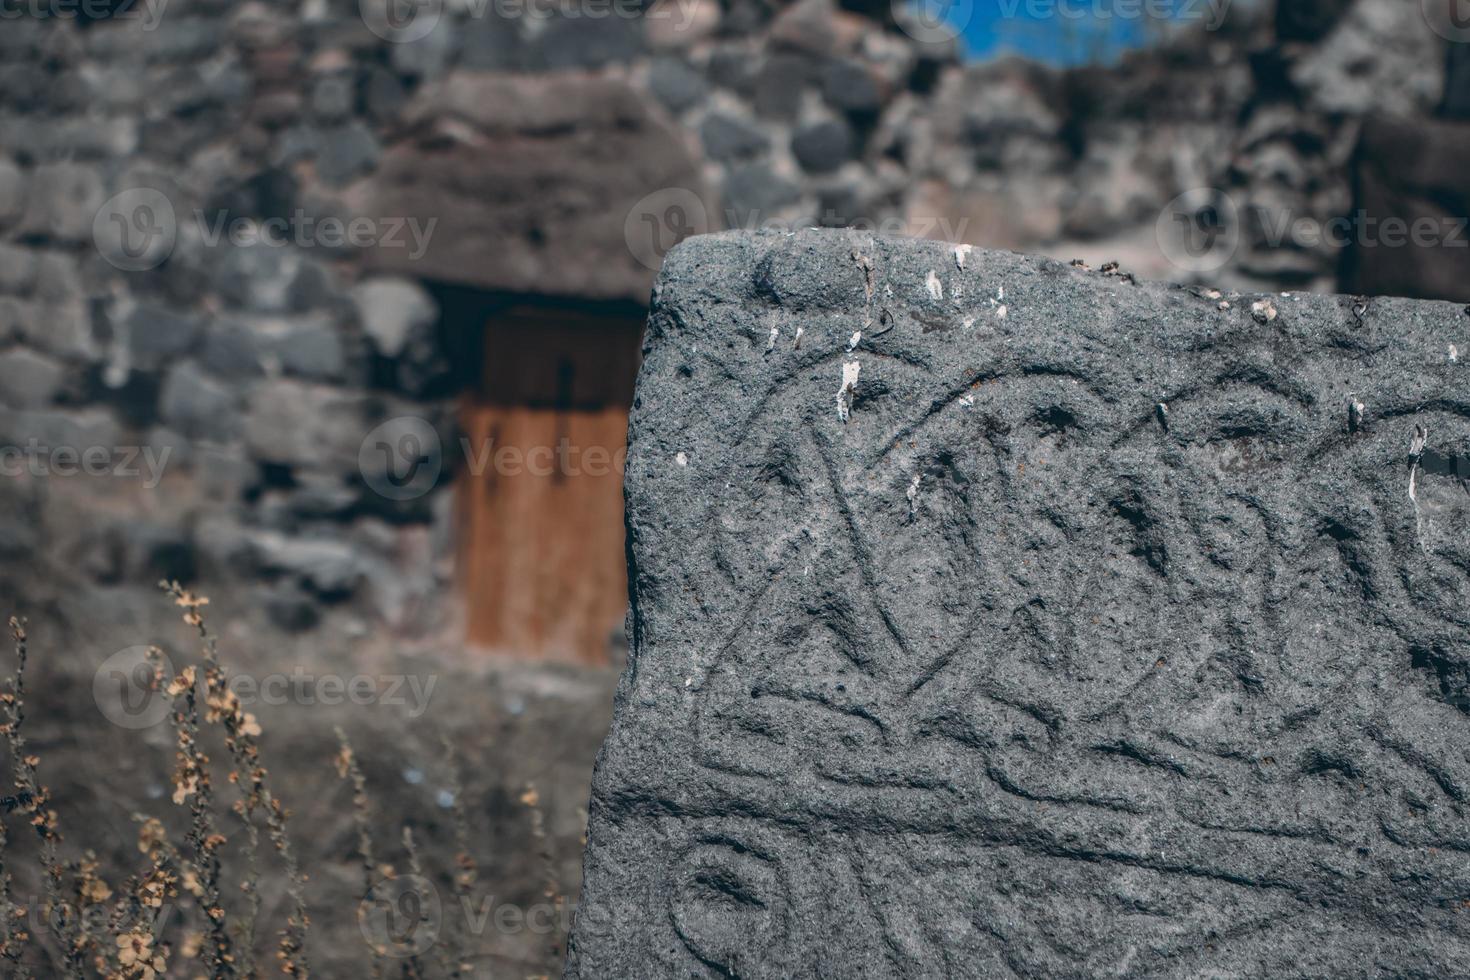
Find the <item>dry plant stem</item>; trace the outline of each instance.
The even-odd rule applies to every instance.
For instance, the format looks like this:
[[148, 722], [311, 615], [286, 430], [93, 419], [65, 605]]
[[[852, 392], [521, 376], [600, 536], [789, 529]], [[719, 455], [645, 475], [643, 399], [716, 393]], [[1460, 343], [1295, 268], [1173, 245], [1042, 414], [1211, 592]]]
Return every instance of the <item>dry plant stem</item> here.
[[544, 895], [551, 904], [554, 915], [554, 926], [548, 933], [548, 951], [551, 962], [557, 960], [561, 953], [562, 938], [559, 927], [562, 899], [549, 837], [545, 825], [545, 817], [535, 785], [529, 785], [522, 799], [531, 809], [532, 831], [537, 841], [544, 885]]
[[[277, 954], [283, 974], [304, 979], [311, 974], [304, 946], [309, 926], [304, 881], [287, 830], [287, 811], [269, 790], [255, 737], [261, 732], [253, 716], [244, 711], [237, 696], [229, 689], [227, 677], [219, 661], [217, 641], [199, 611], [209, 601], [186, 591], [175, 581], [160, 584], [185, 611], [184, 621], [196, 629], [202, 644], [209, 721], [222, 723], [233, 766], [231, 777], [244, 797], [241, 814], [252, 827], [251, 817], [258, 808], [265, 813], [268, 835], [285, 867], [287, 887], [293, 908], [280, 935]], [[258, 868], [253, 849], [247, 851], [250, 868], [246, 888], [251, 894], [249, 928], [253, 933], [255, 915], [258, 908]], [[247, 846], [253, 848], [252, 837], [247, 837]]]
[[[370, 895], [376, 883], [376, 869], [369, 811], [370, 805], [365, 778], [358, 764], [350, 742], [344, 730], [339, 726], [334, 729], [340, 746], [336, 762], [339, 778], [349, 778], [353, 787], [353, 819], [357, 834], [364, 881], [364, 898]], [[371, 977], [375, 980], [381, 980], [384, 951], [369, 943], [372, 952]]]
[[31, 814], [31, 823], [40, 839], [40, 858], [44, 874], [50, 922], [54, 924], [62, 951], [64, 968], [69, 977], [84, 977], [85, 955], [76, 918], [66, 905], [62, 891], [65, 870], [59, 858], [60, 835], [57, 831], [56, 811], [45, 808], [49, 800], [45, 790], [37, 782], [38, 758], [27, 754], [25, 741], [21, 731], [24, 719], [25, 671], [27, 660], [27, 638], [23, 623], [12, 616], [10, 623], [17, 663], [11, 690], [0, 697], [5, 707], [5, 730], [11, 753], [20, 812]]
[[450, 739], [446, 736], [442, 740], [449, 769], [450, 789], [453, 795], [452, 814], [453, 835], [455, 850], [455, 871], [453, 877], [453, 891], [460, 913], [453, 917], [455, 925], [449, 937], [451, 948], [452, 964], [448, 975], [454, 980], [458, 980], [471, 968], [464, 916], [471, 904], [471, 891], [479, 870], [469, 844], [469, 823], [464, 801], [464, 787], [458, 756]]
[[[414, 877], [420, 881], [424, 880], [421, 863], [418, 854], [416, 843], [411, 830], [408, 826], [403, 826], [402, 831], [402, 842], [408, 857], [410, 872]], [[406, 980], [422, 980], [423, 974], [417, 955], [411, 955], [403, 962], [403, 975]], [[439, 954], [442, 962], [443, 951], [439, 950]]]
[[[23, 945], [31, 938], [25, 931], [23, 920], [20, 930], [15, 929], [18, 909], [13, 905], [12, 878], [6, 859], [5, 850], [9, 843], [8, 828], [0, 816], [0, 953], [6, 964], [5, 975], [23, 980], [28, 980], [30, 973], [23, 961]], [[7, 737], [14, 730], [18, 738], [20, 705], [7, 701], [5, 707]], [[24, 624], [12, 616], [10, 625], [17, 647], [18, 659], [23, 661]], [[18, 676], [12, 679], [10, 697], [14, 697], [19, 688], [20, 681]], [[11, 741], [12, 752], [16, 744]]]
[[[192, 665], [182, 669], [166, 690], [171, 702], [170, 717], [178, 746], [173, 799], [176, 804], [190, 803], [191, 827], [188, 837], [191, 848], [191, 864], [199, 884], [208, 926], [205, 962], [215, 980], [235, 976], [235, 965], [225, 912], [221, 902], [221, 871], [217, 851], [225, 840], [216, 830], [213, 812], [213, 795], [207, 757], [199, 746], [199, 722], [195, 688], [195, 672]], [[162, 652], [155, 648], [149, 652], [157, 664]]]

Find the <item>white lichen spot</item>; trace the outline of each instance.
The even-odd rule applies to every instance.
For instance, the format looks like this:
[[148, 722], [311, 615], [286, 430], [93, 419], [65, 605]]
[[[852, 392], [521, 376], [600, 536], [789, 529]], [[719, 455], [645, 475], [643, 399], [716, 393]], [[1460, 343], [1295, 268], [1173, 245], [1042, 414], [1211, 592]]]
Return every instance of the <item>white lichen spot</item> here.
[[1458, 361], [1458, 350], [1456, 344], [1450, 344], [1448, 348], [1448, 354], [1450, 362], [1454, 363]]
[[845, 423], [849, 420], [852, 403], [859, 377], [861, 366], [858, 361], [844, 362], [842, 369], [842, 382], [836, 397], [838, 418], [841, 422]]
[[943, 299], [943, 288], [942, 284], [934, 270], [929, 270], [926, 279], [926, 287], [931, 297], [937, 301]]
[[973, 328], [975, 321], [975, 316], [963, 317], [962, 324], [963, 328], [967, 330]]
[[972, 245], [966, 244], [960, 244], [955, 246], [954, 251], [954, 257], [957, 268], [963, 271], [966, 262], [973, 249]]
[[1000, 286], [997, 291], [996, 295], [990, 299], [989, 304], [994, 314], [998, 318], [1003, 319], [1007, 316], [1008, 308], [1004, 302], [1005, 296], [1005, 290], [1004, 286]]
[[1211, 287], [1203, 293], [1204, 298], [1212, 300], [1219, 300], [1222, 296], [1220, 291]]
[[1218, 304], [1218, 309], [1221, 311], [1227, 311], [1232, 308], [1232, 304], [1229, 301], [1223, 300]]
[[1265, 324], [1274, 321], [1277, 317], [1277, 310], [1270, 300], [1264, 299], [1253, 303], [1251, 307], [1251, 315], [1258, 323]]
[[916, 510], [916, 503], [921, 481], [921, 474], [915, 474], [906, 492], [910, 515], [912, 516]]
[[1408, 495], [1414, 510], [1417, 537], [1423, 554], [1428, 555], [1429, 551], [1423, 537], [1422, 517], [1417, 499], [1417, 477], [1419, 468], [1427, 443], [1427, 429], [1416, 423], [1410, 451], [1410, 470], [1408, 486]]
[[688, 458], [685, 452], [680, 451], [676, 454], [675, 461], [678, 466], [685, 467], [688, 465]]
[[847, 347], [847, 351], [850, 352], [854, 351], [860, 343], [862, 338], [862, 331], [857, 331], [852, 334], [849, 340]]

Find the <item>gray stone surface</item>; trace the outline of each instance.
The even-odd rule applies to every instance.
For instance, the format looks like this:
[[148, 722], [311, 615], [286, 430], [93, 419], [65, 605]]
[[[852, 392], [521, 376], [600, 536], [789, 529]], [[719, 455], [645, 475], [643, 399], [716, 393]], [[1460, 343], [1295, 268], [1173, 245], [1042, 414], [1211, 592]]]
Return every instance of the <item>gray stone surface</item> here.
[[1470, 404], [1465, 398], [1470, 319], [1459, 305], [1301, 295], [1244, 296], [1149, 284], [1029, 257], [836, 231], [694, 237], [668, 254], [655, 295], [631, 433], [626, 489], [632, 588], [631, 656], [594, 780], [583, 888], [567, 977], [1442, 977], [1463, 975], [1470, 949], [1470, 754], [1470, 537]]

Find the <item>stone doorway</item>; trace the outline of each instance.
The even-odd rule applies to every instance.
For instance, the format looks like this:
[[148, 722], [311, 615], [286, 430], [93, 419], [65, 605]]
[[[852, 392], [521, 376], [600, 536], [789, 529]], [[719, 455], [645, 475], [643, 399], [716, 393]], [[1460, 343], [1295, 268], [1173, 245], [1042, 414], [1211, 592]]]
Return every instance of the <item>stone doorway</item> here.
[[644, 312], [630, 304], [576, 304], [510, 298], [491, 307], [478, 306], [484, 320], [460, 373], [471, 382], [463, 386], [457, 410], [466, 444], [456, 497], [460, 577], [465, 603], [468, 646], [515, 657], [606, 664], [623, 623], [627, 599], [621, 475], [628, 419], [639, 355]]

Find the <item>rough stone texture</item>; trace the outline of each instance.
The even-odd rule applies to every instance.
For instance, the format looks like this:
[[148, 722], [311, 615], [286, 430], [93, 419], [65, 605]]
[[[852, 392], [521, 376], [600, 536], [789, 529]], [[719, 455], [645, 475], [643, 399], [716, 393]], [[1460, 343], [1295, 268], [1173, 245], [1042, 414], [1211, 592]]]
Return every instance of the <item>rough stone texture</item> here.
[[1039, 259], [837, 231], [693, 238], [670, 253], [654, 296], [627, 469], [633, 649], [594, 781], [584, 889], [566, 976], [881, 977], [1437, 977], [1462, 975], [1469, 947], [1470, 548], [1463, 530], [1470, 513], [1470, 403], [1464, 398], [1470, 318], [1453, 304], [1304, 295], [1245, 296], [1150, 284]]

